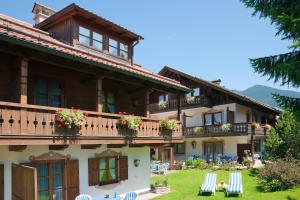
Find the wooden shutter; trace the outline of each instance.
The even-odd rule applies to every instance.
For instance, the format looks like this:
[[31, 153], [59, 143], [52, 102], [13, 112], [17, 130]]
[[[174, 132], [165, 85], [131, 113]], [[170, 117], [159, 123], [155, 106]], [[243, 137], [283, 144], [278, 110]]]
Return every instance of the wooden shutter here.
[[4, 165], [0, 164], [0, 200], [4, 200]]
[[122, 182], [122, 180], [127, 180], [128, 178], [128, 157], [126, 156], [120, 156], [119, 159], [119, 178]]
[[100, 181], [99, 180], [99, 159], [95, 158], [89, 158], [88, 161], [88, 172], [89, 182], [89, 186], [92, 186], [99, 185]]
[[67, 160], [66, 163], [66, 182], [67, 200], [74, 200], [79, 194], [79, 161], [77, 160]]
[[12, 164], [12, 200], [37, 200], [37, 173], [36, 168], [20, 165]]
[[235, 113], [236, 112], [232, 111], [227, 110], [227, 123], [234, 123], [235, 119]]

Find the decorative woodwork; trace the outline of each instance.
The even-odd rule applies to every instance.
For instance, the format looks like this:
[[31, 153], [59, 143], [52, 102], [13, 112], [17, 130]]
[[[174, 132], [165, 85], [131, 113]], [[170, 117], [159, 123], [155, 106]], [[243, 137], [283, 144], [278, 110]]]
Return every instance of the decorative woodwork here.
[[33, 155], [29, 157], [29, 160], [33, 162], [45, 161], [60, 160], [65, 160], [70, 159], [70, 155], [62, 155], [62, 154], [51, 151], [47, 152], [49, 153], [45, 153], [38, 156], [33, 156]]
[[95, 153], [95, 157], [97, 158], [106, 157], [117, 157], [122, 155], [122, 153], [120, 152], [116, 152], [109, 149], [100, 153]]
[[9, 145], [9, 151], [13, 151], [20, 152], [24, 151], [27, 147], [27, 145]]

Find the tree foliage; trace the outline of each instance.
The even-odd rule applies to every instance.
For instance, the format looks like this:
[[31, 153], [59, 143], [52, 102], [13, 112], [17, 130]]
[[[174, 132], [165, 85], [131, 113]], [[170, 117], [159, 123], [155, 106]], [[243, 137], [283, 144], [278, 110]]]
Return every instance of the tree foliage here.
[[[264, 76], [267, 76], [275, 82], [281, 82], [282, 85], [286, 85], [296, 87], [300, 87], [300, 0], [241, 0], [246, 6], [254, 9], [253, 15], [258, 15], [262, 18], [270, 18], [272, 25], [273, 23], [277, 27], [277, 31], [276, 35], [281, 36], [283, 40], [287, 39], [292, 41], [290, 48], [291, 52], [283, 54], [265, 57], [254, 59], [250, 59], [251, 64], [255, 71], [256, 72]], [[287, 98], [279, 96], [276, 96], [276, 100], [285, 108], [300, 110], [300, 105], [293, 103], [293, 107], [288, 107], [290, 104], [291, 98]], [[299, 99], [293, 98], [295, 102], [300, 101]], [[285, 103], [288, 99], [289, 102]]]
[[281, 158], [290, 157], [300, 159], [300, 123], [294, 113], [289, 111], [282, 112], [277, 121], [275, 127], [271, 131], [270, 135], [266, 138], [265, 149], [264, 153], [267, 158], [272, 159], [277, 159]]

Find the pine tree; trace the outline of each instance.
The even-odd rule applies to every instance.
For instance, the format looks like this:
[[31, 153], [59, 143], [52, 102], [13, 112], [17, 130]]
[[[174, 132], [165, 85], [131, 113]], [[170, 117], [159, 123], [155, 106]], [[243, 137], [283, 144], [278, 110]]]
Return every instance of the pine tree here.
[[[283, 54], [253, 59], [250, 59], [250, 63], [256, 72], [264, 76], [267, 76], [275, 82], [279, 82], [283, 85], [286, 85], [298, 88], [300, 87], [300, 0], [240, 0], [248, 7], [254, 9], [253, 15], [258, 15], [262, 18], [270, 18], [272, 23], [277, 27], [277, 36], [281, 36], [283, 40], [290, 40], [293, 42], [289, 48], [290, 52]], [[296, 111], [300, 111], [300, 99], [276, 95], [273, 96], [282, 107]]]

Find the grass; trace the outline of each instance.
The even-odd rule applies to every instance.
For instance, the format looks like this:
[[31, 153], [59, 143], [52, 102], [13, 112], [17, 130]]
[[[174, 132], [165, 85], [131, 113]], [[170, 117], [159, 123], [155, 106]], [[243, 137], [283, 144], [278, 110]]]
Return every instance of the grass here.
[[[243, 196], [238, 197], [236, 196], [225, 197], [224, 192], [216, 192], [216, 196], [202, 196], [198, 195], [200, 186], [204, 180], [204, 175], [210, 170], [183, 170], [166, 176], [170, 185], [172, 192], [163, 196], [154, 199], [157, 200], [199, 200], [206, 199], [217, 200], [226, 199], [230, 200], [234, 199], [253, 200], [300, 200], [300, 186], [290, 190], [282, 191], [267, 193], [261, 192], [257, 186], [257, 181], [255, 176], [249, 171], [242, 171], [243, 187]], [[217, 173], [217, 183], [224, 181], [228, 184], [229, 176], [230, 171], [224, 171], [218, 170], [213, 173]], [[152, 178], [152, 184], [160, 177], [158, 176]]]

